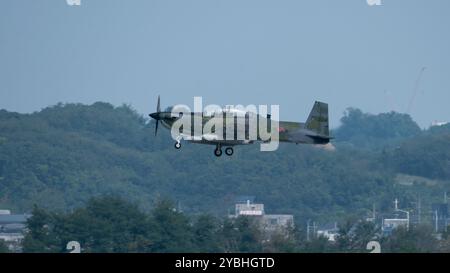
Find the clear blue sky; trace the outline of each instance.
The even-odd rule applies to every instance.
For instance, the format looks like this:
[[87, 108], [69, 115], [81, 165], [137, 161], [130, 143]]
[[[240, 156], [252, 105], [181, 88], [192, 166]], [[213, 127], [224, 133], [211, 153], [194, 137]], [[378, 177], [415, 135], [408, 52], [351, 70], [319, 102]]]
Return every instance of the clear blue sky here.
[[81, 6], [68, 6], [65, 0], [2, 0], [0, 6], [0, 107], [11, 111], [32, 112], [59, 102], [87, 102], [104, 101], [119, 105], [127, 102], [143, 114], [155, 111], [157, 94], [161, 94], [163, 106], [179, 103], [193, 105], [193, 96], [203, 96], [204, 103], [227, 104], [279, 104], [281, 119], [304, 121], [315, 99], [330, 103], [331, 127], [336, 127], [345, 108], [352, 106], [374, 114], [394, 109], [401, 112], [406, 111], [420, 68], [426, 67], [411, 114], [421, 127], [427, 127], [433, 120], [450, 121], [450, 0], [382, 0], [382, 6], [369, 6], [365, 0], [93, 0], [81, 0]]

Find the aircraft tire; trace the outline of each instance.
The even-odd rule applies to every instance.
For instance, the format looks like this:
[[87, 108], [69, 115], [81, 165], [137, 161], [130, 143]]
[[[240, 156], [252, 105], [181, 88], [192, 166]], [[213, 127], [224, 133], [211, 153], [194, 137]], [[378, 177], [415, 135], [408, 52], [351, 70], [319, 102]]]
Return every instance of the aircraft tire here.
[[216, 157], [220, 157], [222, 154], [222, 150], [220, 149], [216, 149], [215, 148], [214, 153]]
[[180, 142], [176, 142], [174, 146], [176, 150], [177, 149], [180, 149], [181, 147], [181, 143]]
[[230, 156], [234, 154], [233, 153], [234, 151], [232, 147], [229, 147], [225, 149], [225, 151], [226, 155]]

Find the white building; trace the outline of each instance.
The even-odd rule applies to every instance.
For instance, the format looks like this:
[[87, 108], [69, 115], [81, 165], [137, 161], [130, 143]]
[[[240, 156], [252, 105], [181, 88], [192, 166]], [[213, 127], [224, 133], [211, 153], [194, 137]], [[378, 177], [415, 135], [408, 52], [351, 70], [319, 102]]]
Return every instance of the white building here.
[[399, 227], [403, 227], [408, 228], [408, 224], [409, 220], [404, 218], [392, 218], [390, 219], [383, 219], [382, 228], [383, 233], [388, 234], [389, 234], [395, 229]]
[[[339, 233], [339, 227], [338, 229], [336, 221], [335, 223], [324, 226], [321, 229], [317, 230], [316, 236], [322, 236], [329, 239], [328, 240], [328, 241], [333, 242], [335, 242], [337, 237]], [[308, 226], [307, 228], [309, 228]]]
[[245, 215], [258, 215], [260, 216], [264, 214], [264, 204], [256, 204], [250, 203], [250, 199], [249, 201], [248, 199], [246, 203], [239, 203], [235, 205], [235, 214], [236, 216]]
[[432, 126], [443, 126], [448, 124], [450, 122], [442, 121], [438, 121], [436, 120], [432, 122], [431, 125]]
[[318, 230], [317, 232], [317, 236], [322, 236], [328, 239], [328, 241], [335, 242], [338, 235], [338, 231], [332, 230]]
[[[7, 211], [9, 213], [0, 214], [0, 240], [4, 240], [11, 251], [16, 252], [21, 252], [21, 242], [24, 237], [24, 233], [26, 226], [26, 221], [31, 216], [24, 214], [11, 214]], [[1, 211], [6, 211], [5, 209]]]
[[252, 203], [249, 199], [245, 202], [235, 204], [235, 214], [230, 216], [230, 218], [235, 218], [240, 216], [257, 217], [263, 230], [268, 232], [272, 232], [284, 229], [291, 226], [293, 227], [294, 222], [293, 215], [287, 214], [265, 214], [264, 208], [264, 204], [260, 203]]
[[405, 210], [402, 210], [398, 208], [398, 203], [399, 203], [397, 199], [396, 198], [394, 202], [395, 206], [395, 210], [394, 210], [396, 214], [401, 213], [405, 214], [406, 218], [401, 218], [397, 216], [395, 217], [397, 218], [383, 218], [382, 223], [382, 232], [387, 235], [389, 234], [395, 229], [399, 227], [404, 227], [408, 230], [409, 229], [410, 221], [410, 215], [409, 211]]

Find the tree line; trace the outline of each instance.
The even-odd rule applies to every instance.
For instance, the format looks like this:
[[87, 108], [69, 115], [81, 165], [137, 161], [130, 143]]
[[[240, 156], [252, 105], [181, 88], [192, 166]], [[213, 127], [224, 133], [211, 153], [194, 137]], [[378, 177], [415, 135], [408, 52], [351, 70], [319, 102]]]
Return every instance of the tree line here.
[[230, 252], [234, 253], [283, 252], [356, 252], [367, 253], [367, 243], [374, 240], [380, 242], [382, 252], [450, 252], [450, 237], [445, 233], [440, 241], [435, 238], [431, 228], [427, 226], [415, 226], [408, 229], [398, 228], [389, 236], [382, 236], [377, 225], [373, 222], [361, 221], [349, 218], [339, 224], [338, 234], [334, 243], [323, 236], [312, 236], [307, 240], [305, 230], [300, 226], [288, 226], [268, 236], [262, 229], [255, 217], [241, 216], [233, 219], [227, 218], [218, 218], [208, 214], [190, 215], [178, 211], [174, 203], [167, 199], [159, 200], [151, 211], [145, 213], [136, 205], [117, 197], [107, 196], [91, 199], [85, 206], [68, 213], [54, 213], [35, 206], [32, 217], [27, 222], [28, 231], [23, 242], [23, 252], [38, 252], [67, 253], [67, 242], [76, 241], [80, 243], [82, 252], [129, 252], [133, 253], [140, 252], [204, 252], [211, 253]]

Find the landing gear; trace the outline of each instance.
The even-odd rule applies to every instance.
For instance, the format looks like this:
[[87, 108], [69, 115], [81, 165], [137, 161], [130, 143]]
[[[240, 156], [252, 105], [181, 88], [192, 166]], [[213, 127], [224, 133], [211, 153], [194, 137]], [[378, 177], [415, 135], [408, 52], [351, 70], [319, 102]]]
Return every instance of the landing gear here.
[[176, 149], [180, 149], [181, 147], [181, 143], [180, 142], [176, 142], [174, 146]]
[[220, 157], [222, 154], [222, 149], [221, 151], [220, 147], [216, 147], [216, 150], [215, 148], [214, 153], [216, 157]]
[[174, 145], [175, 149], [180, 149], [181, 147], [181, 139], [182, 139], [181, 135], [178, 135], [176, 139], [175, 139], [176, 141]]
[[[216, 145], [216, 150], [215, 148], [214, 153], [216, 157], [220, 157], [222, 154], [221, 145]], [[231, 156], [233, 153], [234, 152], [232, 147], [227, 147], [225, 150], [225, 152], [227, 156]]]

